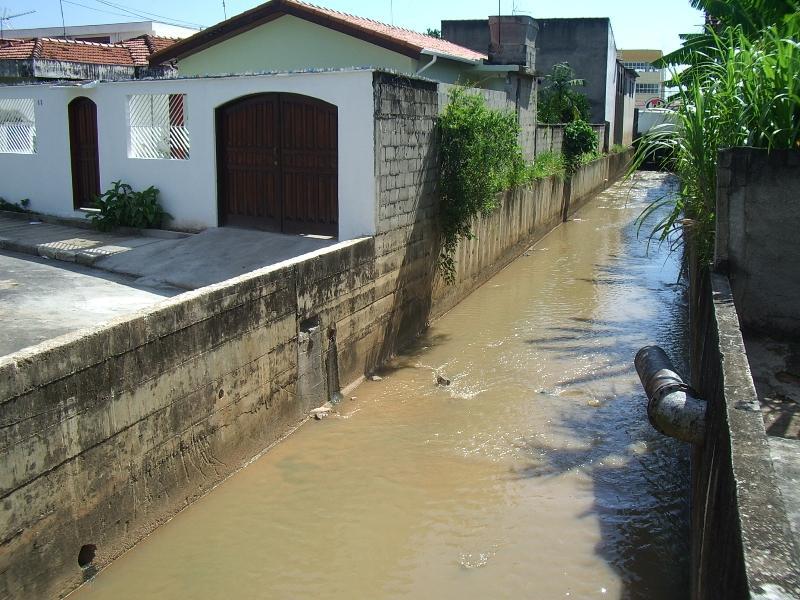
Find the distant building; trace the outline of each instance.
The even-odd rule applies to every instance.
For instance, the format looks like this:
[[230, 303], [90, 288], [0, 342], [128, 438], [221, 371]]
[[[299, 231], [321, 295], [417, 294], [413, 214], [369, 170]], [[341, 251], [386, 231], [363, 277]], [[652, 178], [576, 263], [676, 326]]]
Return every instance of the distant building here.
[[636, 73], [617, 61], [617, 50], [610, 18], [552, 18], [535, 20], [538, 25], [538, 35], [536, 39], [536, 71], [541, 76], [548, 74], [556, 64], [566, 62], [572, 67], [577, 77], [586, 80], [586, 86], [579, 90], [587, 96], [590, 107], [590, 120], [594, 123], [607, 123], [608, 138], [603, 145], [607, 148], [613, 144], [630, 144], [633, 138], [634, 120], [633, 96]]
[[663, 57], [663, 52], [659, 50], [635, 49], [631, 50], [620, 50], [618, 57], [626, 67], [635, 70], [639, 76], [636, 84], [635, 97], [635, 108], [646, 108], [650, 102], [649, 108], [656, 108], [659, 103], [665, 101], [665, 69], [654, 67], [653, 62]]
[[145, 35], [160, 38], [175, 38], [180, 39], [188, 37], [197, 33], [199, 29], [176, 26], [154, 21], [141, 21], [122, 23], [55, 27], [4, 30], [4, 39], [58, 38], [99, 43], [115, 43]]
[[174, 44], [176, 39], [142, 35], [137, 37], [113, 44], [50, 38], [37, 38], [22, 40], [0, 40], [0, 84], [14, 84], [47, 80], [112, 80], [170, 76], [175, 70], [169, 65], [150, 67], [149, 60], [151, 55]]

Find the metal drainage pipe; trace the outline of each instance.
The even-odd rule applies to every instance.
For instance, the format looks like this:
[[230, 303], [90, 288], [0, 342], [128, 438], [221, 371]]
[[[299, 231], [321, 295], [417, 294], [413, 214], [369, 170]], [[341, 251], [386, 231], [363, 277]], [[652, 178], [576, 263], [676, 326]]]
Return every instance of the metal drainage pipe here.
[[690, 443], [699, 443], [704, 439], [707, 403], [698, 397], [692, 388], [686, 384], [676, 372], [664, 350], [657, 346], [648, 346], [639, 350], [635, 358], [635, 366], [648, 399], [648, 418], [654, 428], [665, 435]]

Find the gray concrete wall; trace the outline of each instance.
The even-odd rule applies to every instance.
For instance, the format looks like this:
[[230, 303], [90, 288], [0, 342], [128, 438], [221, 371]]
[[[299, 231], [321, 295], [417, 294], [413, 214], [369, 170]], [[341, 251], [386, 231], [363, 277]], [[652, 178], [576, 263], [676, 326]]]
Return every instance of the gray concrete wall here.
[[[568, 197], [563, 183], [554, 177], [502, 195], [500, 210], [475, 222], [476, 237], [459, 245], [456, 285], [445, 286], [435, 269], [439, 251], [436, 194], [437, 173], [435, 120], [440, 101], [435, 83], [376, 73], [374, 87], [378, 227], [375, 237], [343, 242], [307, 259], [272, 267], [176, 297], [143, 312], [0, 359], [0, 490], [4, 505], [0, 525], [0, 597], [53, 597], [72, 589], [288, 432], [336, 386], [356, 382], [427, 326], [428, 321], [449, 309], [556, 225], [570, 209], [586, 199], [574, 195], [603, 187], [613, 166], [612, 156], [593, 163]], [[90, 569], [82, 570], [76, 561], [82, 545], [95, 544], [98, 553]], [[322, 344], [308, 344], [309, 337], [318, 336]]]
[[782, 337], [800, 337], [800, 246], [797, 236], [800, 229], [800, 152], [784, 150], [769, 151], [750, 148], [725, 149], [720, 153], [717, 190], [715, 263], [719, 269], [726, 270], [729, 275], [735, 303], [744, 326]]
[[[613, 120], [607, 116], [607, 77], [609, 54], [610, 26], [608, 18], [587, 18], [585, 19], [537, 19], [539, 29], [536, 41], [536, 69], [539, 74], [549, 74], [556, 63], [568, 62], [575, 71], [576, 77], [586, 79], [586, 86], [577, 90], [587, 95], [590, 105], [590, 121], [595, 124]], [[616, 57], [610, 59], [615, 66]]]
[[698, 270], [695, 261], [689, 260], [693, 266], [691, 276], [692, 385], [708, 403], [706, 441], [692, 450], [692, 599], [744, 600], [752, 598], [800, 598], [800, 560], [774, 470], [758, 399], [751, 375], [729, 283], [725, 276]]

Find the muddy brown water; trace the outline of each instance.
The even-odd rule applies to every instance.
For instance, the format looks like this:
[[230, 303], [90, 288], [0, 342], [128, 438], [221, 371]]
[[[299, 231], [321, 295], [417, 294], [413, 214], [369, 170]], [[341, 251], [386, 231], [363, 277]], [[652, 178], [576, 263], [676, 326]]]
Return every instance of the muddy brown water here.
[[[426, 335], [383, 373], [383, 380], [362, 383], [328, 420], [309, 423], [150, 536], [74, 594], [75, 599], [362, 598], [620, 598], [673, 599], [685, 597], [688, 586], [688, 448], [656, 433], [647, 422], [644, 396], [631, 363], [638, 347], [658, 342], [676, 359], [685, 353], [686, 313], [684, 288], [678, 282], [678, 258], [638, 237], [635, 219], [648, 202], [674, 190], [674, 182], [662, 174], [641, 173], [634, 184], [616, 184], [430, 327]], [[452, 380], [451, 386], [436, 386], [437, 372]]]

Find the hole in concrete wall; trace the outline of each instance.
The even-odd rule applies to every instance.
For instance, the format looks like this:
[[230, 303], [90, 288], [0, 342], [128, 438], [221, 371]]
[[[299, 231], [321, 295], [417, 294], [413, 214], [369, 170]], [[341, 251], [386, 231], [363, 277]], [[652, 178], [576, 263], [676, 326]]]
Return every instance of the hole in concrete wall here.
[[219, 389], [218, 396], [219, 399], [223, 398], [223, 397], [225, 393], [223, 389]]
[[90, 567], [95, 557], [96, 551], [96, 546], [93, 544], [88, 544], [82, 546], [79, 552], [78, 559], [78, 563], [81, 568], [85, 569]]
[[319, 315], [315, 315], [301, 321], [299, 327], [300, 332], [308, 333], [314, 329], [319, 327], [320, 323]]

